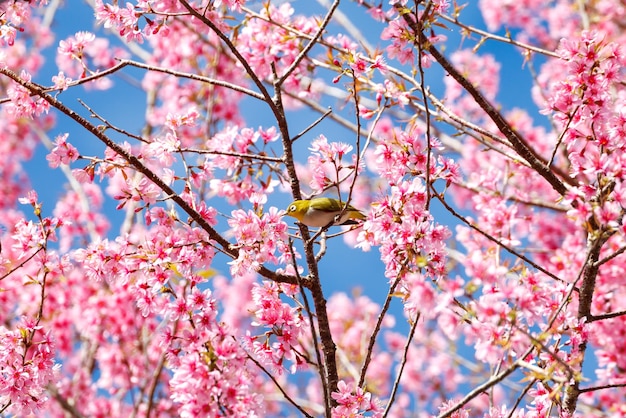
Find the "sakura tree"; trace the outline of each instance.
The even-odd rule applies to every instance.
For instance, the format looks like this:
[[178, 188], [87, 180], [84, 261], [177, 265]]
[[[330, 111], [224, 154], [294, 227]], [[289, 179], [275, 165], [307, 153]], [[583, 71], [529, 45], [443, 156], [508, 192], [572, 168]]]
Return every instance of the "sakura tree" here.
[[[1, 175], [0, 330], [0, 413], [4, 416], [93, 417], [335, 416], [542, 417], [549, 416], [626, 417], [626, 91], [626, 4], [622, 1], [422, 1], [246, 2], [242, 0], [154, 0], [75, 3], [56, 0], [0, 1]], [[282, 216], [288, 201], [327, 195], [361, 209], [367, 218], [356, 225], [309, 228]], [[352, 279], [360, 289], [346, 292], [335, 284]], [[513, 99], [502, 100], [503, 86], [513, 94]]]

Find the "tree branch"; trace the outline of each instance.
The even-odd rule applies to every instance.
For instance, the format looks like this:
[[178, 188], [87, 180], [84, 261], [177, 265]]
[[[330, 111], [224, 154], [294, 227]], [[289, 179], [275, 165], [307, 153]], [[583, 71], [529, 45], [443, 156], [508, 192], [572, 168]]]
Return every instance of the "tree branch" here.
[[[220, 245], [225, 253], [234, 259], [238, 257], [239, 251], [232, 246], [230, 242], [223, 237], [194, 209], [166, 183], [157, 176], [153, 171], [148, 168], [135, 156], [128, 152], [107, 136], [97, 127], [52, 96], [44, 91], [41, 86], [22, 79], [14, 72], [6, 68], [0, 68], [0, 74], [3, 74], [27, 89], [32, 93], [46, 100], [49, 104], [63, 113], [80, 125], [123, 158], [135, 169], [156, 185], [173, 201], [195, 221], [202, 229], [208, 233], [209, 237]], [[268, 279], [284, 283], [297, 284], [295, 277], [274, 272], [261, 265], [258, 271], [260, 275]]]
[[310, 51], [317, 43], [325, 29], [329, 23], [337, 7], [339, 6], [340, 0], [335, 0], [331, 6], [316, 33], [310, 40], [308, 44], [302, 49], [298, 55], [291, 64], [289, 68], [286, 69], [284, 73], [279, 80], [278, 79], [274, 86], [280, 88], [285, 81], [293, 72]]
[[[597, 234], [591, 238], [589, 253], [586, 263], [579, 294], [579, 302], [577, 315], [578, 319], [586, 319], [592, 317], [591, 312], [591, 308], [594, 291], [599, 268], [598, 262], [603, 244], [608, 240], [609, 235], [605, 234], [600, 231], [593, 231]], [[563, 409], [571, 414], [575, 412], [578, 399], [581, 393], [580, 388], [580, 380], [575, 378], [574, 382], [567, 387], [563, 401]], [[587, 341], [582, 341], [579, 346], [579, 351], [581, 358], [580, 368], [582, 369], [587, 345]]]
[[413, 31], [417, 42], [432, 55], [435, 59], [443, 68], [450, 75], [473, 97], [476, 102], [485, 112], [511, 144], [518, 154], [529, 163], [532, 168], [539, 174], [562, 196], [567, 192], [567, 188], [544, 161], [509, 124], [504, 118], [473, 84], [468, 80], [439, 52], [435, 46], [430, 43], [428, 39], [423, 33], [417, 22], [413, 20], [411, 11], [396, 3], [395, 7], [407, 24]]

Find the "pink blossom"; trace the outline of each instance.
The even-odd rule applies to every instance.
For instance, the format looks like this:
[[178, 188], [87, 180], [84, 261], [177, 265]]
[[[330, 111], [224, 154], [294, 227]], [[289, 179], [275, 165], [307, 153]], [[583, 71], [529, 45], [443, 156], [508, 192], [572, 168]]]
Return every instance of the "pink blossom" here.
[[68, 88], [68, 84], [72, 81], [70, 77], [65, 77], [63, 71], [59, 71], [58, 75], [52, 77], [52, 80], [55, 86], [55, 88], [62, 90], [62, 91], [67, 89]]
[[55, 145], [50, 154], [48, 154], [47, 159], [49, 163], [52, 168], [57, 168], [61, 164], [68, 164], [77, 160], [79, 156], [78, 150], [73, 146], [67, 142], [68, 133], [57, 137], [53, 145]]
[[41, 410], [48, 404], [47, 386], [58, 378], [58, 366], [54, 362], [54, 343], [49, 333], [44, 333], [41, 326], [34, 326], [34, 321], [30, 321], [29, 318], [23, 318], [23, 325], [17, 329], [11, 330], [4, 327], [0, 327], [0, 379], [0, 405], [9, 406], [7, 412], [27, 415]]
[[360, 388], [353, 389], [353, 385], [348, 385], [345, 381], [341, 380], [338, 384], [338, 391], [333, 393], [332, 396], [340, 406], [333, 408], [332, 417], [339, 417], [366, 416], [363, 414], [368, 413], [367, 416], [378, 417], [382, 416], [382, 410], [376, 401], [373, 401], [369, 392], [364, 391]]

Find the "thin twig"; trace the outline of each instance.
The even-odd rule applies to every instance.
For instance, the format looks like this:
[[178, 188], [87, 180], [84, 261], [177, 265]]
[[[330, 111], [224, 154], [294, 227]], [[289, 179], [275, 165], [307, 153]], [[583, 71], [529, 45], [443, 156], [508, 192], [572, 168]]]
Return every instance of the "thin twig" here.
[[434, 190], [433, 196], [437, 198], [448, 211], [455, 217], [460, 220], [472, 229], [476, 231], [491, 241], [500, 246], [513, 255], [519, 258], [533, 267], [557, 281], [563, 283], [567, 283], [567, 282], [544, 268], [512, 248], [491, 235], [485, 232], [480, 228], [468, 220], [463, 216], [454, 210], [445, 200], [441, 194]]
[[[353, 81], [353, 97], [355, 105], [356, 125], [356, 152], [355, 150], [356, 158], [355, 165], [352, 171], [353, 175], [349, 188], [348, 195], [345, 205], [343, 205], [341, 211], [336, 217], [336, 219], [341, 219], [346, 211], [347, 211], [351, 201], [353, 192], [358, 175], [360, 160], [361, 120], [359, 113], [359, 105], [358, 84], [354, 72], [351, 70]], [[337, 188], [340, 202], [341, 201], [340, 184], [338, 181]], [[339, 171], [337, 171], [337, 177], [339, 177]]]
[[583, 393], [595, 391], [607, 389], [619, 388], [626, 387], [626, 383], [617, 383], [615, 384], [609, 384], [590, 387], [580, 389], [580, 393]]
[[[426, 195], [425, 211], [429, 210], [432, 197], [431, 194], [431, 189], [429, 186], [431, 182], [430, 177], [431, 173], [430, 172], [432, 151], [431, 140], [431, 117], [428, 102], [428, 95], [425, 84], [425, 75], [422, 63], [423, 53], [423, 47], [421, 42], [417, 42], [418, 55], [417, 58], [418, 70], [420, 77], [419, 81], [423, 104], [425, 111], [425, 122], [426, 126], [425, 129], [427, 146], [426, 165], [425, 179], [426, 185]], [[433, 3], [429, 2], [426, 7], [422, 15], [422, 19], [424, 19], [428, 13], [429, 6]], [[417, 20], [417, 7], [415, 10]]]
[[609, 319], [618, 317], [626, 315], [626, 310], [622, 310], [620, 311], [613, 312], [597, 315], [592, 315], [588, 318], [587, 322], [591, 322]]
[[334, 12], [339, 5], [340, 0], [335, 0], [331, 6], [316, 33], [293, 61], [289, 68], [287, 68], [279, 80], [275, 83], [275, 87], [280, 88], [285, 81], [293, 72], [311, 50], [318, 42], [328, 24], [329, 24]]
[[4, 280], [6, 278], [13, 273], [22, 267], [29, 261], [32, 259], [40, 252], [44, 249], [41, 245], [36, 251], [21, 262], [17, 265], [15, 266], [9, 271], [0, 277], [0, 281]]
[[375, 344], [376, 338], [382, 327], [382, 323], [386, 314], [389, 309], [392, 298], [396, 288], [402, 278], [399, 275], [395, 280], [389, 290], [382, 308], [378, 316], [377, 322], [371, 335], [369, 341], [363, 365], [362, 366], [359, 379], [357, 386], [362, 387], [365, 381], [365, 378], [369, 364], [370, 364], [374, 346]]
[[332, 109], [329, 107], [326, 112], [322, 113], [322, 115], [303, 130], [299, 133], [290, 139], [292, 143], [304, 135], [320, 123], [324, 119], [329, 115], [332, 113]]
[[509, 37], [505, 37], [493, 34], [460, 22], [458, 19], [442, 14], [438, 14], [441, 18], [454, 24], [470, 32], [480, 35], [484, 38], [498, 41], [506, 43], [547, 56], [555, 58], [559, 58], [558, 54], [552, 51], [541, 48], [515, 40]]
[[560, 146], [566, 134], [569, 130], [571, 124], [575, 116], [581, 105], [578, 105], [572, 112], [568, 117], [568, 120], [557, 139], [556, 143], [551, 154], [550, 158], [547, 163], [548, 166], [551, 166], [553, 163]]
[[[512, 202], [535, 208], [540, 208], [547, 209], [558, 212], [565, 213], [572, 208], [566, 206], [545, 201], [537, 200], [532, 199], [528, 200], [520, 198], [514, 195], [506, 195], [504, 196], [499, 196], [508, 202]], [[470, 186], [466, 183], [458, 181], [453, 181], [451, 184], [475, 193], [499, 193], [497, 191]]]
[[114, 131], [136, 140], [140, 142], [147, 143], [148, 141], [142, 137], [138, 135], [133, 134], [125, 130], [114, 125], [94, 110], [81, 99], [76, 100], [86, 109], [90, 112], [90, 116], [99, 120], [104, 124], [105, 124], [107, 129], [110, 129]]
[[[85, 77], [78, 80], [71, 81], [67, 85], [68, 88], [76, 86], [90, 82], [99, 79], [116, 72], [128, 65], [128, 63], [119, 63], [119, 64], [99, 72], [90, 76]], [[62, 91], [56, 87], [47, 87], [39, 86], [41, 92], [47, 93], [56, 92], [58, 93]], [[0, 99], [0, 104], [4, 104], [12, 100], [9, 98]], [[35, 93], [31, 92], [32, 95], [38, 95]]]
[[410, 346], [412, 342], [421, 314], [418, 312], [417, 316], [411, 326], [405, 345], [399, 369], [395, 380], [392, 389], [387, 405], [382, 415], [383, 418], [387, 417], [394, 402], [397, 391], [399, 387], [401, 378], [408, 358], [408, 354]]
[[512, 418], [515, 412], [515, 411], [521, 402], [521, 401], [526, 394], [532, 387], [537, 381], [537, 379], [532, 379], [526, 386], [516, 400], [516, 401], [511, 408], [511, 410], [507, 416], [506, 418]]
[[[480, 385], [475, 387], [453, 406], [444, 412], [438, 415], [437, 418], [446, 418], [450, 417], [470, 401], [475, 398], [480, 394], [502, 381], [520, 367], [515, 363], [510, 366], [510, 367], [498, 374], [493, 376], [487, 381]], [[520, 358], [526, 357], [524, 356]]]
[[182, 148], [178, 151], [198, 154], [219, 155], [235, 157], [245, 159], [252, 159], [269, 162], [282, 163], [284, 159], [277, 157], [273, 157], [265, 155], [255, 154], [242, 153], [226, 151], [205, 150], [201, 149], [187, 148]]
[[287, 401], [300, 411], [305, 417], [313, 418], [313, 416], [309, 414], [296, 402], [289, 395], [283, 388], [281, 384], [277, 381], [273, 374], [268, 371], [263, 365], [248, 353], [246, 353], [247, 357], [268, 376], [283, 395]]
[[265, 96], [254, 91], [239, 85], [208, 77], [202, 76], [196, 74], [178, 71], [167, 68], [150, 65], [135, 61], [129, 60], [120, 60], [120, 64], [124, 63], [126, 65], [144, 69], [154, 72], [160, 72], [180, 78], [185, 78], [209, 84], [226, 88], [249, 96], [262, 101], [266, 100]]
[[598, 266], [605, 264], [616, 257], [626, 252], [626, 246], [624, 246], [614, 252], [608, 256], [605, 257], [597, 261], [596, 264]]

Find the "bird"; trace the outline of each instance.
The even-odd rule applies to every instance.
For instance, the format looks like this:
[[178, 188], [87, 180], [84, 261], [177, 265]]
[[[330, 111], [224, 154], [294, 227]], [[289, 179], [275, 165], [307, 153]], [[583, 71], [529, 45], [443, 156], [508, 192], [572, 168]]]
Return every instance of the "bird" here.
[[[293, 217], [303, 224], [312, 227], [324, 227], [330, 225], [346, 225], [357, 224], [359, 220], [363, 220], [367, 217], [361, 211], [348, 204], [344, 211], [343, 209], [346, 205], [347, 204], [336, 199], [325, 197], [321, 197], [308, 200], [296, 200], [291, 203], [286, 210], [285, 215]], [[340, 219], [335, 219], [342, 213], [342, 209], [343, 213]]]

